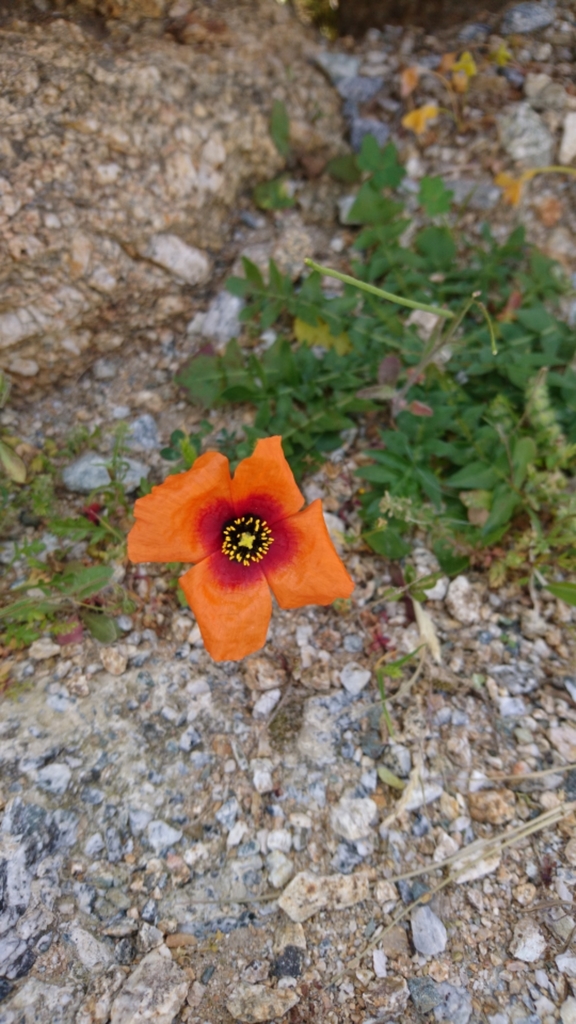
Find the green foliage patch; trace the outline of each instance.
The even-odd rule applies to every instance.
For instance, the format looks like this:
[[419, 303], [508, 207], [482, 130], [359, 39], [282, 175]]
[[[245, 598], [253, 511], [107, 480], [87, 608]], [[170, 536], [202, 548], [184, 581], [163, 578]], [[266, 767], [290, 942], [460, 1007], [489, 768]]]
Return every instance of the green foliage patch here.
[[[328, 170], [340, 180], [359, 183], [348, 221], [359, 226], [351, 269], [357, 284], [346, 283], [337, 298], [326, 294], [317, 270], [295, 284], [271, 261], [267, 277], [253, 264], [244, 259], [244, 277], [230, 277], [226, 287], [246, 302], [242, 318], [260, 332], [275, 326], [280, 336], [270, 349], [245, 352], [233, 341], [222, 356], [196, 356], [177, 377], [192, 401], [205, 408], [240, 403], [253, 407], [253, 420], [235, 446], [238, 459], [248, 453], [256, 438], [272, 433], [283, 434], [286, 453], [298, 477], [342, 443], [342, 431], [363, 427], [367, 413], [376, 427], [377, 440], [364, 448], [359, 494], [365, 541], [378, 553], [398, 559], [409, 551], [409, 534], [415, 527], [427, 530], [444, 570], [459, 572], [481, 548], [495, 549], [491, 572], [494, 583], [527, 564], [571, 571], [576, 567], [576, 498], [568, 485], [576, 467], [576, 334], [557, 316], [557, 301], [567, 287], [555, 263], [528, 243], [521, 227], [501, 242], [485, 224], [474, 238], [464, 235], [452, 194], [438, 177], [423, 178], [416, 196], [403, 189], [405, 172], [391, 143], [383, 148], [367, 136], [358, 155], [332, 160]], [[365, 291], [366, 285], [398, 297], [395, 303]], [[398, 304], [406, 300], [429, 311], [408, 313]], [[311, 349], [296, 339], [321, 338]]]

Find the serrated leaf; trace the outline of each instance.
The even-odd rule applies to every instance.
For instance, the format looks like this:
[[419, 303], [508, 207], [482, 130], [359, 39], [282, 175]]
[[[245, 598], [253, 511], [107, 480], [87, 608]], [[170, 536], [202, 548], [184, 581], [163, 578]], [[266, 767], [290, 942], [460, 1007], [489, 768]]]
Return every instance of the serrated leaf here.
[[205, 408], [211, 409], [221, 394], [223, 383], [223, 375], [220, 362], [218, 357], [212, 356], [199, 355], [192, 358], [175, 377], [176, 383], [185, 388], [191, 401]]
[[418, 198], [420, 203], [423, 207], [428, 215], [432, 217], [449, 212], [454, 193], [445, 186], [443, 179], [439, 176], [431, 177], [427, 176], [421, 180]]
[[16, 483], [23, 484], [26, 480], [27, 472], [26, 467], [23, 461], [20, 457], [9, 445], [0, 440], [0, 462], [7, 476]]
[[98, 565], [84, 568], [64, 575], [58, 583], [51, 581], [63, 595], [74, 597], [77, 600], [82, 601], [98, 593], [111, 583], [114, 572], [113, 566]]
[[329, 326], [323, 321], [320, 318], [317, 326], [313, 326], [296, 317], [293, 326], [294, 333], [297, 340], [306, 344], [311, 347], [317, 345], [327, 349], [333, 349], [340, 355], [344, 355], [351, 351], [352, 346], [348, 334], [344, 332], [338, 335], [333, 335], [330, 331]]
[[536, 443], [532, 438], [525, 437], [517, 440], [514, 446], [512, 454], [513, 471], [513, 483], [516, 488], [520, 488], [525, 480], [529, 466], [535, 463], [538, 453]]
[[363, 534], [363, 538], [366, 542], [376, 553], [393, 560], [397, 560], [403, 557], [410, 552], [411, 548], [403, 539], [396, 529], [392, 527], [386, 527], [385, 529], [375, 530]]

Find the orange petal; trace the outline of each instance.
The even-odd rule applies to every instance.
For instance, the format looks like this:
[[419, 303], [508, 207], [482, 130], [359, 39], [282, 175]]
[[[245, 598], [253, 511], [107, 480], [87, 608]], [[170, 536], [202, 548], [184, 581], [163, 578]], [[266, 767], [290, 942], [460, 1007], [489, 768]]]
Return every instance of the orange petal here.
[[272, 606], [269, 587], [260, 568], [255, 566], [250, 569], [234, 565], [217, 552], [194, 567], [180, 578], [180, 584], [195, 615], [207, 650], [215, 661], [238, 660], [260, 649], [265, 644]]
[[266, 520], [269, 525], [296, 513], [304, 505], [304, 498], [296, 483], [291, 469], [282, 451], [281, 437], [273, 436], [258, 441], [253, 455], [241, 462], [236, 469], [232, 482], [232, 496], [237, 516], [253, 512]]
[[128, 536], [128, 557], [135, 562], [169, 562], [173, 561], [198, 562], [220, 547], [222, 526], [233, 514], [231, 498], [231, 483], [228, 460], [218, 452], [208, 452], [198, 458], [189, 471], [168, 477], [162, 484], [152, 489], [151, 493], [136, 501], [134, 511], [136, 522]]
[[318, 498], [305, 510], [276, 525], [274, 531], [274, 542], [269, 553], [262, 563], [262, 568], [279, 605], [286, 609], [311, 604], [328, 605], [338, 598], [348, 598], [355, 587], [334, 547], [325, 524], [320, 500]]

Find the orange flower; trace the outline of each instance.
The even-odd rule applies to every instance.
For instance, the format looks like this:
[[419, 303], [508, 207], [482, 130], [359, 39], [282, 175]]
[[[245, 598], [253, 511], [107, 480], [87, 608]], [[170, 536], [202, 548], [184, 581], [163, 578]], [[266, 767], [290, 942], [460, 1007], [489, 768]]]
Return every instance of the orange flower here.
[[301, 512], [304, 500], [282, 451], [280, 436], [258, 440], [254, 454], [240, 463], [231, 479], [227, 457], [212, 451], [200, 456], [189, 471], [170, 477], [135, 504], [136, 522], [128, 537], [128, 555], [133, 562], [180, 561], [196, 563], [179, 581], [199, 624], [205, 646], [215, 660], [237, 660], [261, 648], [265, 643], [272, 607], [270, 590], [284, 610], [310, 604], [326, 605], [351, 594], [354, 585], [335, 550], [324, 522], [320, 499]]
[[403, 116], [401, 122], [403, 126], [415, 132], [415, 134], [420, 135], [426, 131], [429, 121], [437, 117], [440, 112], [439, 107], [435, 104], [427, 104], [418, 108]]

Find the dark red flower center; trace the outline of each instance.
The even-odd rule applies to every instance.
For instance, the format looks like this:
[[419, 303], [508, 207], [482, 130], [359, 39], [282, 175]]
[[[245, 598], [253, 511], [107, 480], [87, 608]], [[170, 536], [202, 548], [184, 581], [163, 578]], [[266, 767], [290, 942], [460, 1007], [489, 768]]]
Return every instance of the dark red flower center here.
[[261, 561], [268, 551], [274, 539], [272, 533], [265, 520], [253, 514], [247, 514], [233, 519], [227, 522], [222, 531], [222, 544], [221, 551], [231, 561], [248, 567], [253, 563]]

